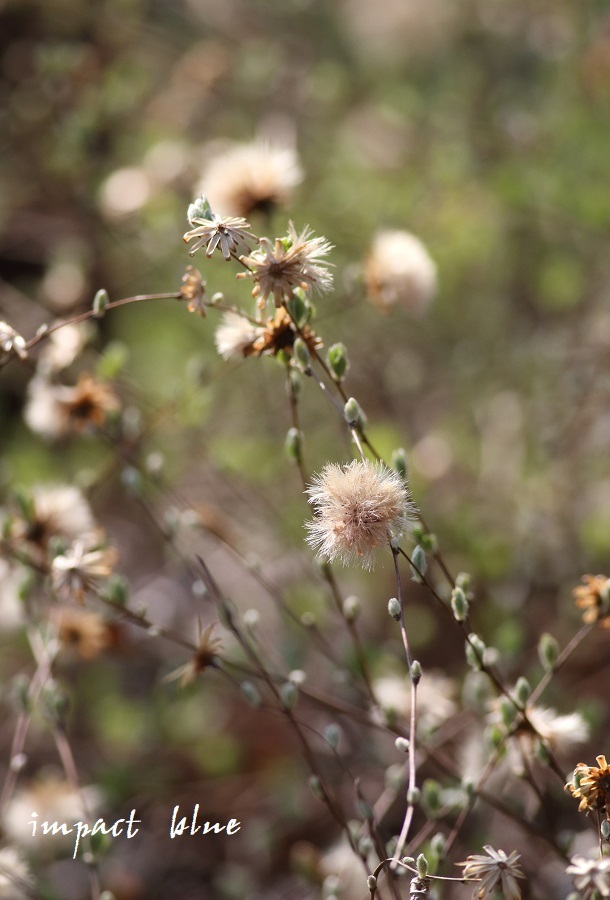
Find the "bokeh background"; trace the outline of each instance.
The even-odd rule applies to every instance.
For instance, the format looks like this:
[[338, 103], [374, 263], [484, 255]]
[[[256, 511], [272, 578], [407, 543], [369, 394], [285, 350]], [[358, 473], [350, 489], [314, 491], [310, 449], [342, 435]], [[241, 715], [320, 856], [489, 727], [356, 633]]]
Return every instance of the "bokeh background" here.
[[[29, 339], [41, 323], [87, 310], [100, 287], [114, 298], [177, 290], [189, 255], [182, 241], [187, 209], [207, 164], [226, 144], [262, 138], [295, 148], [305, 177], [286, 208], [251, 220], [257, 233], [284, 234], [289, 218], [332, 241], [336, 291], [317, 302], [317, 329], [327, 345], [343, 340], [352, 360], [347, 388], [368, 415], [371, 439], [387, 459], [397, 446], [408, 451], [413, 491], [453, 571], [467, 570], [475, 581], [477, 629], [499, 650], [506, 679], [539, 674], [535, 643], [544, 630], [565, 644], [580, 625], [570, 592], [584, 572], [606, 572], [610, 550], [610, 284], [609, 223], [610, 21], [605, 3], [534, 0], [386, 0], [381, 9], [364, 0], [171, 0], [37, 0], [5, 0], [0, 7], [0, 315]], [[4, 368], [0, 385], [1, 488], [51, 481], [81, 484], [119, 552], [134, 608], [143, 603], [151, 620], [195, 637], [195, 616], [210, 624], [217, 616], [199, 581], [192, 554], [200, 552], [241, 611], [258, 608], [270, 665], [317, 671], [314, 683], [329, 692], [357, 666], [302, 537], [307, 512], [298, 476], [282, 452], [291, 421], [281, 366], [273, 358], [223, 362], [214, 349], [215, 314], [199, 319], [175, 301], [126, 306], [96, 323], [86, 362], [112, 378], [132, 428], [145, 430], [135, 449], [92, 438], [50, 444], [29, 430], [22, 417], [34, 361]], [[114, 844], [104, 875], [117, 898], [316, 897], [321, 887], [295, 871], [295, 846], [326, 852], [338, 835], [334, 823], [307, 791], [307, 771], [283, 719], [248, 710], [235, 686], [211, 672], [183, 692], [161, 678], [187, 658], [177, 648], [122, 623], [113, 649], [94, 661], [68, 660], [60, 671], [73, 699], [72, 739], [83, 782], [98, 785], [110, 810], [137, 808], [147, 822], [137, 846]], [[438, 296], [420, 317], [398, 307], [385, 314], [367, 302], [361, 271], [373, 236], [381, 228], [409, 229], [423, 239], [438, 267]], [[607, 726], [607, 636], [598, 632], [546, 698], [559, 710], [587, 712], [598, 740], [579, 755], [602, 753]], [[395, 590], [390, 559], [371, 573], [340, 571], [342, 594], [361, 597], [365, 650], [379, 675], [400, 666], [399, 644], [384, 607]], [[413, 647], [425, 666], [455, 677], [463, 670], [463, 641], [411, 586]], [[303, 385], [301, 414], [310, 471], [353, 452], [337, 418], [310, 384]], [[166, 819], [173, 804], [205, 803], [209, 818], [234, 816], [245, 823], [239, 837], [168, 845]], [[322, 663], [307, 630], [288, 621], [247, 567], [258, 565], [297, 620], [306, 612], [336, 645], [338, 659]], [[38, 864], [48, 897], [87, 897], [78, 863], [48, 860]], [[246, 307], [250, 293], [221, 259], [198, 262], [210, 289]], [[361, 758], [354, 730], [347, 756], [364, 770], [373, 795], [390, 751], [374, 746]], [[26, 643], [13, 632], [4, 635], [0, 668], [5, 683], [29, 664]], [[42, 725], [34, 732], [26, 777], [58, 763]], [[581, 827], [567, 798], [558, 797], [566, 829]], [[9, 749], [14, 719], [6, 699], [1, 748]], [[488, 839], [473, 827], [459, 859]], [[197, 528], [175, 524], [183, 509], [196, 511]], [[311, 720], [322, 729], [330, 714], [318, 710]], [[169, 523], [178, 532], [173, 546], [162, 536]], [[240, 653], [220, 627], [227, 653]], [[151, 483], [138, 481], [137, 466], [151, 475]]]

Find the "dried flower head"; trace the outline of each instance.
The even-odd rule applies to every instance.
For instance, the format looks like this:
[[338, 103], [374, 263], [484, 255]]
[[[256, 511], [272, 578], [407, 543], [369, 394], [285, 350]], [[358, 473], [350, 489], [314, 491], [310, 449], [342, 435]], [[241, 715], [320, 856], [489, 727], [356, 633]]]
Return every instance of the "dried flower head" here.
[[487, 844], [484, 848], [487, 855], [471, 855], [464, 861], [456, 864], [463, 867], [463, 879], [468, 880], [476, 879], [478, 883], [474, 890], [472, 897], [481, 900], [492, 896], [495, 889], [499, 889], [506, 900], [521, 900], [521, 890], [516, 880], [525, 877], [518, 863], [521, 855], [514, 850], [508, 855], [502, 850], [496, 850]]
[[23, 498], [22, 515], [11, 522], [10, 537], [18, 544], [23, 542], [28, 545], [28, 549], [46, 552], [49, 542], [54, 538], [70, 541], [77, 539], [81, 534], [93, 531], [96, 525], [90, 507], [80, 491], [75, 486], [35, 486], [28, 497]]
[[12, 355], [16, 355], [21, 359], [25, 359], [27, 355], [26, 341], [19, 333], [4, 321], [0, 321], [0, 365], [3, 365]]
[[82, 603], [86, 594], [94, 592], [98, 588], [100, 580], [110, 576], [118, 557], [116, 549], [112, 547], [100, 547], [100, 535], [88, 535], [75, 541], [66, 552], [53, 558], [51, 569], [51, 579], [54, 591], [62, 598], [75, 600]]
[[339, 558], [345, 565], [357, 560], [366, 568], [372, 568], [375, 551], [407, 531], [416, 512], [405, 483], [398, 473], [388, 468], [382, 463], [355, 460], [342, 466], [331, 462], [325, 466], [321, 474], [315, 475], [307, 492], [315, 511], [315, 518], [306, 524], [309, 533], [307, 541], [330, 561]]
[[48, 852], [67, 842], [73, 846], [74, 834], [66, 834], [61, 831], [45, 833], [39, 827], [33, 837], [30, 823], [33, 809], [38, 812], [38, 821], [63, 822], [92, 821], [101, 806], [102, 798], [99, 788], [87, 785], [77, 792], [66, 780], [50, 775], [20, 787], [6, 806], [2, 819], [3, 832], [12, 842], [28, 851]]
[[191, 684], [205, 669], [215, 664], [215, 660], [222, 646], [222, 639], [213, 636], [214, 622], [204, 630], [200, 632], [196, 652], [190, 661], [171, 674], [165, 679], [169, 681], [179, 679], [181, 687]]
[[5, 900], [21, 900], [31, 895], [30, 890], [33, 885], [33, 877], [28, 865], [17, 849], [9, 846], [5, 846], [0, 849], [0, 899]]
[[228, 311], [223, 317], [222, 321], [215, 334], [215, 342], [218, 353], [226, 360], [238, 356], [246, 356], [251, 355], [251, 349], [256, 339], [262, 332], [262, 327], [258, 327], [245, 316], [237, 312]]
[[61, 645], [68, 653], [77, 655], [81, 659], [89, 661], [100, 655], [111, 644], [112, 632], [108, 625], [102, 617], [96, 613], [69, 606], [63, 606], [54, 609], [52, 614], [58, 629], [58, 637]]
[[322, 341], [308, 325], [301, 326], [299, 335], [286, 309], [281, 307], [274, 316], [268, 318], [266, 324], [255, 325], [249, 318], [237, 312], [227, 312], [215, 335], [215, 341], [218, 352], [225, 360], [239, 355], [245, 357], [259, 357], [263, 355], [277, 355], [281, 350], [291, 355], [295, 339], [300, 335], [311, 351], [323, 347]]
[[374, 304], [385, 310], [397, 304], [403, 305], [409, 311], [415, 314], [423, 313], [435, 294], [437, 284], [436, 267], [424, 245], [417, 237], [407, 231], [391, 230], [379, 232], [374, 239], [365, 266], [365, 280], [368, 296]]
[[206, 257], [211, 257], [214, 251], [218, 248], [226, 261], [243, 253], [250, 253], [251, 245], [258, 243], [258, 239], [250, 230], [250, 223], [243, 217], [219, 216], [212, 212], [208, 204], [204, 201], [202, 208], [202, 215], [193, 215], [190, 219], [191, 224], [197, 225], [183, 236], [183, 240], [188, 243], [193, 239], [197, 239], [195, 245], [188, 251], [191, 256], [202, 247], [206, 247]]
[[584, 900], [594, 900], [595, 896], [610, 897], [610, 859], [587, 859], [577, 854], [571, 861], [571, 865], [567, 867], [566, 874], [572, 875], [574, 886], [582, 895]]
[[288, 236], [282, 239], [277, 238], [273, 244], [267, 237], [260, 240], [261, 248], [250, 255], [242, 257], [241, 261], [248, 267], [249, 271], [237, 274], [238, 279], [250, 277], [255, 281], [252, 294], [258, 301], [259, 309], [263, 307], [268, 298], [272, 295], [276, 307], [280, 307], [284, 301], [290, 298], [295, 288], [322, 293], [328, 291], [332, 286], [332, 275], [325, 266], [321, 264], [322, 258], [328, 255], [333, 246], [322, 237], [311, 237], [312, 231], [306, 226], [299, 236], [290, 221]]
[[596, 757], [598, 765], [590, 767], [583, 763], [578, 763], [574, 771], [572, 780], [564, 786], [576, 799], [580, 799], [579, 811], [599, 810], [605, 813], [606, 817], [610, 820], [610, 768], [603, 754]]
[[290, 200], [293, 190], [302, 180], [303, 175], [295, 150], [289, 147], [274, 146], [268, 142], [258, 140], [251, 143], [237, 144], [213, 158], [206, 168], [201, 184], [201, 191], [208, 197], [213, 208], [220, 214], [248, 217], [254, 212], [272, 213], [276, 207], [286, 205]]
[[578, 586], [572, 591], [577, 607], [584, 609], [583, 620], [587, 624], [597, 622], [604, 628], [610, 628], [610, 580], [604, 575], [584, 575], [581, 580], [585, 583]]
[[76, 385], [72, 387], [51, 384], [44, 376], [34, 376], [28, 387], [28, 401], [23, 415], [31, 430], [50, 439], [57, 439], [73, 432], [79, 433], [87, 430], [103, 427], [109, 416], [120, 408], [118, 397], [109, 386], [86, 374], [81, 374]]
[[180, 298], [188, 300], [187, 308], [189, 312], [197, 313], [204, 318], [206, 314], [206, 308], [204, 300], [205, 290], [205, 282], [202, 277], [200, 272], [194, 267], [189, 265], [185, 267], [185, 272], [182, 278], [182, 283], [180, 291]]
[[[535, 753], [537, 743], [540, 739], [551, 753], [563, 756], [572, 751], [576, 745], [584, 743], [589, 735], [589, 726], [579, 711], [559, 716], [555, 709], [526, 705], [526, 718], [511, 723], [511, 731], [507, 746], [507, 759], [513, 772], [521, 777], [525, 772], [525, 761], [531, 759]], [[501, 709], [495, 703], [494, 708], [487, 718], [489, 725], [502, 725]]]
[[54, 322], [54, 327], [60, 324], [62, 326], [50, 332], [38, 359], [37, 369], [40, 374], [50, 375], [58, 372], [70, 366], [80, 355], [92, 333], [91, 322], [67, 323]]

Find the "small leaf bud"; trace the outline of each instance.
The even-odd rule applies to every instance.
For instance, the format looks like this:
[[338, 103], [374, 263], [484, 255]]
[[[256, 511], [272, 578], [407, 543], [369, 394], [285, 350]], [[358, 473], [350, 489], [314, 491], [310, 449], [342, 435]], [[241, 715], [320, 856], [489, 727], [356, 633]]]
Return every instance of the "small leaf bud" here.
[[392, 452], [391, 462], [392, 466], [405, 481], [408, 475], [408, 463], [406, 451], [402, 448], [398, 448]]
[[409, 746], [410, 748], [409, 740], [404, 737], [400, 736], [395, 739], [395, 746], [398, 751], [407, 754], [409, 751]]
[[471, 633], [468, 637], [465, 651], [468, 664], [475, 670], [482, 670], [484, 663], [484, 656], [486, 648], [482, 639], [475, 633]]
[[429, 815], [433, 815], [439, 811], [441, 803], [441, 788], [439, 783], [435, 779], [427, 778], [422, 785], [422, 803], [426, 811]]
[[376, 891], [377, 885], [377, 878], [372, 874], [367, 877], [367, 886], [372, 895]]
[[314, 796], [317, 799], [323, 802], [325, 801], [325, 794], [320, 778], [316, 775], [311, 775], [308, 782], [311, 791]]
[[607, 841], [610, 837], [610, 821], [607, 819], [603, 819], [600, 826], [600, 830], [602, 837]]
[[446, 841], [443, 833], [439, 832], [434, 835], [431, 840], [430, 845], [432, 851], [439, 860], [443, 856]]
[[187, 212], [187, 221], [192, 225], [195, 219], [203, 219], [212, 220], [213, 215], [211, 207], [204, 195], [202, 195], [189, 205]]
[[366, 418], [361, 408], [356, 399], [352, 397], [345, 403], [344, 410], [344, 415], [347, 422], [351, 427], [361, 427], [366, 423]]
[[416, 866], [418, 874], [421, 879], [425, 879], [427, 877], [429, 869], [427, 861], [425, 855], [422, 853], [417, 856], [416, 862]]
[[298, 696], [298, 687], [293, 681], [287, 681], [279, 689], [280, 698], [283, 708], [287, 711], [291, 711], [295, 706]]
[[503, 725], [508, 729], [514, 721], [516, 713], [515, 705], [512, 701], [505, 697], [502, 697], [499, 702], [500, 713]]
[[456, 621], [461, 622], [467, 618], [469, 610], [469, 604], [465, 594], [462, 588], [456, 586], [453, 590], [451, 596], [451, 607]]
[[243, 696], [247, 703], [253, 708], [259, 708], [262, 703], [262, 697], [255, 685], [250, 681], [243, 681], [240, 685], [240, 689]]
[[546, 672], [552, 671], [555, 667], [557, 661], [559, 650], [558, 644], [555, 638], [548, 633], [543, 633], [540, 638], [538, 645], [538, 654], [541, 664]]
[[517, 681], [515, 687], [515, 696], [518, 702], [523, 706], [526, 704], [531, 694], [531, 687], [526, 677], [520, 676]]
[[327, 355], [327, 362], [336, 382], [342, 382], [349, 368], [349, 362], [345, 345], [342, 343], [335, 343], [329, 349]]
[[303, 371], [307, 371], [310, 366], [311, 359], [309, 350], [305, 342], [299, 337], [297, 337], [294, 342], [293, 348], [294, 358], [297, 364]]
[[414, 659], [410, 667], [410, 677], [412, 682], [416, 685], [418, 684], [421, 678], [422, 674], [422, 668], [420, 662]]
[[471, 584], [471, 574], [464, 572], [459, 572], [456, 578], [456, 586], [462, 589], [465, 593], [469, 591]]
[[417, 544], [413, 550], [411, 557], [411, 563], [412, 579], [417, 582], [421, 583], [426, 572], [427, 568], [427, 561], [425, 552], [420, 544]]
[[354, 595], [350, 595], [344, 601], [342, 609], [344, 617], [348, 622], [352, 622], [356, 620], [360, 614], [362, 607], [360, 599]]
[[301, 433], [297, 428], [291, 427], [287, 433], [284, 446], [286, 454], [289, 460], [294, 463], [298, 463], [301, 458]]
[[420, 788], [414, 787], [407, 790], [407, 803], [410, 805], [416, 805], [420, 802], [421, 795]]
[[331, 723], [326, 727], [324, 735], [327, 742], [332, 749], [337, 750], [341, 739], [342, 731], [339, 725], [335, 723]]
[[402, 610], [401, 605], [397, 598], [391, 598], [388, 603], [388, 612], [391, 617], [397, 621], [400, 621], [402, 614]]
[[99, 289], [95, 295], [92, 308], [95, 318], [102, 318], [105, 314], [109, 301], [109, 295], [105, 289]]

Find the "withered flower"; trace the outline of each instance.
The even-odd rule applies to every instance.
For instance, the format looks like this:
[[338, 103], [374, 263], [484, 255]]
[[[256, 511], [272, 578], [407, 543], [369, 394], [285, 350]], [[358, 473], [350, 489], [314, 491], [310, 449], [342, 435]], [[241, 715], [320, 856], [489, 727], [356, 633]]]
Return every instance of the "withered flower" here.
[[180, 298], [188, 301], [187, 308], [189, 312], [196, 313], [203, 317], [207, 314], [204, 299], [206, 285], [199, 271], [194, 267], [189, 265], [185, 267], [185, 272], [182, 278], [182, 283], [180, 291]]
[[186, 664], [167, 676], [166, 681], [171, 681], [179, 679], [180, 686], [184, 687], [194, 682], [197, 676], [207, 668], [215, 664], [215, 660], [222, 646], [222, 640], [212, 635], [216, 623], [213, 623], [200, 633], [194, 656]]
[[573, 589], [573, 596], [576, 604], [579, 608], [584, 609], [583, 622], [588, 624], [596, 622], [603, 628], [610, 628], [610, 580], [604, 575], [594, 575], [587, 574], [582, 577], [583, 584]]
[[610, 768], [604, 755], [598, 755], [596, 759], [599, 766], [589, 766], [579, 762], [574, 771], [572, 780], [565, 785], [565, 789], [570, 791], [573, 797], [580, 800], [579, 811], [599, 810], [605, 813], [606, 817], [610, 820]]
[[508, 855], [502, 850], [496, 850], [488, 844], [484, 848], [487, 855], [469, 855], [465, 861], [456, 864], [463, 867], [463, 879], [468, 880], [476, 879], [478, 883], [474, 890], [472, 897], [481, 900], [492, 896], [495, 889], [499, 888], [505, 900], [521, 900], [521, 890], [516, 880], [525, 877], [518, 863], [520, 858], [519, 852], [513, 851]]
[[54, 591], [63, 598], [76, 600], [82, 603], [86, 594], [96, 590], [100, 581], [110, 576], [118, 558], [117, 550], [112, 547], [100, 547], [100, 535], [88, 535], [74, 541], [71, 547], [63, 554], [57, 556], [53, 559], [51, 569], [51, 579]]
[[193, 217], [192, 222], [198, 226], [184, 234], [183, 239], [187, 243], [194, 239], [198, 239], [189, 252], [191, 256], [202, 247], [206, 247], [206, 257], [211, 257], [214, 251], [218, 248], [226, 261], [242, 253], [249, 253], [253, 243], [258, 243], [258, 239], [250, 230], [250, 223], [242, 217], [221, 217], [210, 212], [210, 218]]
[[4, 321], [0, 321], [0, 365], [4, 364], [13, 354], [17, 356], [21, 359], [25, 359], [27, 355], [26, 341], [19, 333]]
[[92, 660], [101, 654], [111, 643], [111, 631], [108, 625], [99, 614], [73, 607], [66, 606], [57, 608], [54, 612], [53, 617], [57, 623], [59, 640], [63, 648], [84, 660]]

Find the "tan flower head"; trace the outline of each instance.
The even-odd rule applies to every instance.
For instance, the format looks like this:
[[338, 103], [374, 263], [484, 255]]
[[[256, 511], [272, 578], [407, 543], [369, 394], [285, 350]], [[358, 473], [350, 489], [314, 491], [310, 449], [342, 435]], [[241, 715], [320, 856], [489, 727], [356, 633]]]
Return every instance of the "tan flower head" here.
[[215, 660], [222, 646], [222, 640], [217, 637], [213, 637], [214, 623], [201, 632], [198, 641], [196, 652], [190, 661], [168, 676], [166, 680], [171, 681], [179, 679], [181, 687], [191, 684], [205, 669], [215, 664]]
[[610, 580], [604, 575], [584, 575], [581, 580], [585, 583], [573, 589], [573, 596], [576, 604], [579, 608], [584, 609], [583, 622], [588, 623], [598, 622], [601, 627], [610, 629]]
[[456, 864], [463, 867], [463, 879], [468, 880], [477, 880], [478, 883], [471, 897], [481, 900], [492, 896], [496, 888], [500, 890], [505, 900], [521, 900], [521, 891], [516, 879], [525, 878], [519, 864], [520, 854], [513, 850], [508, 856], [503, 850], [496, 850], [487, 844], [484, 848], [487, 855], [471, 855], [464, 861]]
[[99, 614], [72, 607], [66, 606], [53, 609], [53, 618], [57, 623], [59, 640], [62, 646], [68, 653], [72, 653], [84, 660], [91, 660], [97, 657], [110, 645], [112, 633], [108, 625]]
[[197, 241], [189, 251], [191, 256], [202, 247], [206, 247], [206, 257], [211, 257], [214, 251], [218, 248], [226, 261], [243, 253], [249, 253], [253, 243], [258, 243], [258, 239], [250, 230], [250, 223], [241, 217], [219, 216], [212, 212], [204, 197], [199, 208], [201, 215], [193, 215], [190, 210], [189, 221], [197, 226], [183, 235], [183, 240], [188, 243], [193, 239]]
[[76, 540], [65, 554], [59, 555], [53, 559], [51, 569], [51, 579], [54, 591], [61, 597], [82, 603], [86, 594], [94, 592], [98, 587], [100, 581], [110, 576], [118, 558], [117, 550], [112, 547], [100, 547], [100, 535], [88, 535]]
[[307, 541], [330, 561], [338, 558], [346, 565], [356, 560], [366, 568], [372, 568], [375, 551], [407, 531], [416, 513], [406, 485], [401, 476], [381, 463], [356, 460], [344, 465], [330, 463], [325, 466], [321, 474], [315, 475], [307, 492], [316, 517], [306, 524], [309, 533]]
[[565, 785], [575, 799], [580, 799], [579, 811], [585, 811], [596, 810], [605, 811], [606, 817], [610, 818], [610, 768], [603, 754], [596, 757], [598, 765], [590, 767], [583, 763], [579, 763], [574, 770], [573, 779]]
[[287, 205], [296, 186], [300, 183], [303, 176], [296, 153], [292, 148], [276, 146], [264, 141], [257, 140], [251, 143], [237, 144], [212, 159], [205, 171], [200, 189], [209, 199], [212, 206], [220, 215], [235, 215], [247, 218], [255, 212], [272, 213], [276, 207]]
[[379, 232], [374, 239], [365, 266], [365, 282], [369, 299], [376, 305], [385, 310], [397, 304], [404, 306], [407, 310], [415, 314], [423, 313], [435, 294], [437, 282], [436, 267], [424, 245], [417, 237], [406, 231], [391, 230]]
[[51, 439], [63, 437], [72, 432], [79, 432], [103, 426], [110, 414], [117, 411], [120, 406], [118, 398], [112, 389], [91, 376], [83, 373], [74, 387], [50, 384], [45, 377], [35, 376], [28, 386], [28, 401], [24, 414], [25, 421], [33, 431]]
[[237, 274], [237, 278], [252, 278], [254, 282], [252, 294], [258, 301], [259, 309], [263, 307], [268, 298], [272, 295], [276, 307], [280, 307], [284, 301], [290, 298], [294, 289], [299, 287], [307, 291], [327, 292], [332, 286], [332, 275], [322, 263], [322, 258], [328, 255], [333, 246], [322, 237], [311, 237], [312, 231], [307, 227], [298, 235], [292, 222], [290, 222], [288, 236], [283, 239], [277, 238], [274, 243], [265, 237], [260, 239], [261, 248], [250, 255], [240, 258], [250, 271]]
[[571, 861], [571, 865], [567, 867], [566, 874], [571, 875], [573, 880], [574, 886], [581, 893], [584, 900], [594, 900], [596, 894], [606, 897], [610, 897], [610, 859], [587, 859], [576, 854]]
[[189, 265], [185, 267], [185, 272], [182, 279], [182, 285], [180, 291], [180, 298], [188, 300], [187, 308], [189, 312], [197, 313], [204, 318], [206, 314], [206, 308], [204, 300], [205, 290], [205, 282], [202, 277], [200, 272], [194, 267]]

